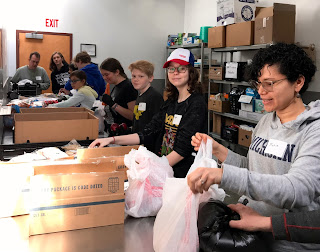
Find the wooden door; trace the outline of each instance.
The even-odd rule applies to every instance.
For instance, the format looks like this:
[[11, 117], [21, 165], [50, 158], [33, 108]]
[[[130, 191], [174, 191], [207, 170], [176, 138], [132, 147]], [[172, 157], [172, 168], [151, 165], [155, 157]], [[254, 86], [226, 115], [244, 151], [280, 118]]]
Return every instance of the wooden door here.
[[[43, 67], [46, 71], [50, 79], [51, 73], [49, 69], [50, 60], [52, 53], [56, 51], [61, 52], [67, 62], [70, 63], [72, 56], [72, 34], [68, 33], [61, 33], [41, 32], [37, 31], [37, 34], [43, 34], [43, 39], [34, 39], [26, 38], [26, 33], [31, 33], [36, 31], [17, 30], [16, 33], [16, 67], [18, 68], [25, 65], [28, 65], [30, 53], [36, 51], [40, 53], [40, 61], [39, 66]], [[46, 93], [52, 92], [52, 86], [47, 90], [42, 91]]]

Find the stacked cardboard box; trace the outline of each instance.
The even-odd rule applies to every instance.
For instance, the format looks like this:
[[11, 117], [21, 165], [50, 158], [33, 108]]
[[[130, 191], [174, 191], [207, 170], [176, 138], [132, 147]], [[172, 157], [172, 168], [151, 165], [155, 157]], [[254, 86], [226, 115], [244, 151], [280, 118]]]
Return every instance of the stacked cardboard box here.
[[81, 112], [64, 112], [54, 113], [56, 112], [48, 113], [20, 113], [14, 115], [15, 124], [14, 139], [14, 143], [29, 143], [50, 142], [69, 141], [73, 139], [80, 140], [96, 139], [98, 137], [99, 129], [99, 119], [90, 112], [86, 111]]

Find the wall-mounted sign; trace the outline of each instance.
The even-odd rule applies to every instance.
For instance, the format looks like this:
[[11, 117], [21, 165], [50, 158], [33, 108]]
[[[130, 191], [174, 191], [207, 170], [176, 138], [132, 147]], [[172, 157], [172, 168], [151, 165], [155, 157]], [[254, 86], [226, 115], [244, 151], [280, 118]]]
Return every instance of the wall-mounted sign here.
[[46, 26], [47, 27], [58, 27], [58, 21], [60, 20], [56, 19], [47, 19], [45, 20]]

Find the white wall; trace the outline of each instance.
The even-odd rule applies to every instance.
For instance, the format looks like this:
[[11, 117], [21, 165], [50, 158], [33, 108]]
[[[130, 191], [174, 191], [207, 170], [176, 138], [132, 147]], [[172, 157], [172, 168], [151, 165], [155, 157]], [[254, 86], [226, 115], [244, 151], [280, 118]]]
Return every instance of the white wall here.
[[[57, 0], [53, 1], [43, 0], [34, 0], [30, 1], [20, 0], [11, 0], [1, 4], [1, 8], [3, 26], [7, 32], [7, 62], [9, 75], [14, 75], [16, 68], [16, 30], [30, 30], [52, 32], [73, 33], [73, 55], [76, 55], [80, 50], [80, 43], [96, 44], [97, 48], [97, 57], [93, 57], [92, 61], [99, 64], [107, 57], [114, 57], [118, 59], [125, 69], [126, 73], [130, 73], [127, 69], [128, 65], [134, 61], [142, 59], [148, 60], [155, 64], [155, 79], [164, 78], [164, 73], [162, 66], [165, 61], [165, 48], [168, 34], [174, 34], [183, 30], [184, 24], [184, 8], [185, 4], [184, 0], [80, 0]], [[50, 28], [45, 26], [45, 18], [54, 19], [59, 19], [58, 28]]]
[[[320, 0], [310, 0], [306, 1], [302, 0], [259, 0], [257, 6], [265, 7], [272, 6], [273, 2], [279, 3], [292, 4], [296, 5], [296, 27], [295, 42], [300, 42], [300, 45], [307, 46], [311, 44], [315, 44], [316, 52], [316, 64], [319, 70], [315, 76], [315, 80], [310, 85], [308, 91], [313, 91], [320, 92], [320, 84], [319, 86], [320, 78], [320, 35], [318, 26], [320, 25], [320, 17], [319, 13], [320, 9]], [[184, 32], [196, 32], [199, 34], [201, 26], [216, 26], [216, 4], [217, 0], [185, 0], [185, 9]]]

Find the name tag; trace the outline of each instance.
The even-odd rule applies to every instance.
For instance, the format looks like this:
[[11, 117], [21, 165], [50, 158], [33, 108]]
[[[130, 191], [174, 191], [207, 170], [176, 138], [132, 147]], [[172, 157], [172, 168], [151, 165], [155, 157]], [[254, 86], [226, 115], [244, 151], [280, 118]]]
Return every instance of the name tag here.
[[270, 139], [267, 146], [265, 150], [265, 153], [274, 155], [281, 158], [284, 156], [285, 151], [287, 147], [287, 143], [279, 140], [271, 139]]
[[183, 115], [179, 115], [175, 114], [173, 120], [172, 124], [173, 122], [173, 124], [178, 126], [180, 123], [182, 116]]
[[146, 111], [146, 103], [141, 102], [140, 104], [139, 102], [138, 110], [141, 111]]
[[41, 81], [41, 76], [36, 76], [36, 80], [40, 81], [39, 80]]

